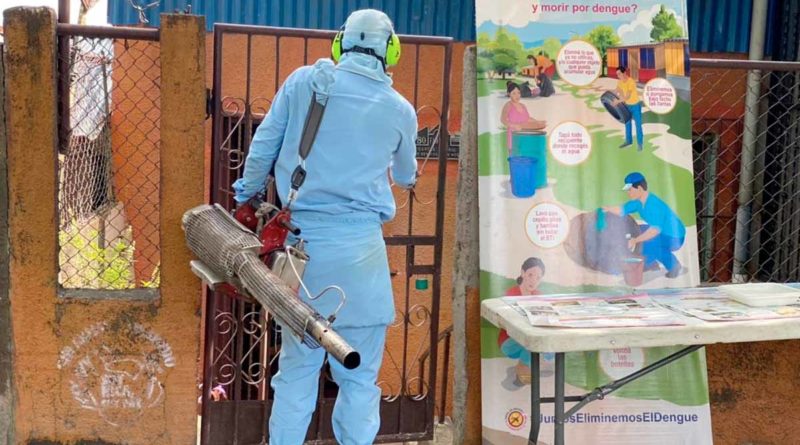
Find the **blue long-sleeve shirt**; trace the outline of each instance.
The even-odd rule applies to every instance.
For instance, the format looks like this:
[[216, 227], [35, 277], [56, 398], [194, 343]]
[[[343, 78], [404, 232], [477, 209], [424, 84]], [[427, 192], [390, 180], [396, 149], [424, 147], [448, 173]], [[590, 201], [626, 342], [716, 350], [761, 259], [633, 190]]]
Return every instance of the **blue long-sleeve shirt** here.
[[[329, 92], [326, 110], [314, 143], [305, 165], [307, 176], [292, 207], [292, 211], [339, 215], [374, 213], [383, 223], [394, 218], [396, 207], [387, 172], [390, 168], [393, 181], [404, 188], [415, 184], [417, 168], [415, 139], [417, 130], [416, 114], [412, 105], [387, 83], [343, 69], [335, 69], [334, 82]], [[243, 177], [234, 183], [235, 200], [241, 204], [263, 189], [266, 178], [274, 163], [277, 191], [285, 203], [290, 189], [290, 176], [299, 163], [298, 148], [312, 93], [311, 80], [313, 67], [307, 66], [297, 70], [289, 76], [275, 97], [269, 112], [255, 133], [246, 162]]]
[[675, 238], [681, 238], [685, 237], [686, 231], [685, 226], [677, 215], [666, 203], [653, 193], [649, 193], [645, 203], [638, 200], [632, 200], [626, 203], [623, 207], [622, 216], [629, 215], [633, 213], [638, 213], [645, 222], [652, 228], [658, 229], [662, 235]]

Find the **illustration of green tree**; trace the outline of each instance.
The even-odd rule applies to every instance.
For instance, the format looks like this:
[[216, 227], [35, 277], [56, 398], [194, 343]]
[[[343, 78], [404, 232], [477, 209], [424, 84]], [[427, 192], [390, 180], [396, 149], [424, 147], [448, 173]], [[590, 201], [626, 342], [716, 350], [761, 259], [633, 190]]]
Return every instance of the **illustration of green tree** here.
[[506, 74], [511, 74], [515, 73], [520, 65], [526, 64], [527, 54], [521, 42], [517, 36], [509, 33], [502, 27], [499, 27], [495, 35], [495, 39], [492, 45], [492, 59], [495, 71], [500, 74], [504, 79]]
[[[548, 38], [544, 40], [544, 41], [540, 50], [544, 52], [547, 57], [551, 59], [555, 59], [562, 46], [561, 40], [554, 38]], [[536, 51], [536, 55], [538, 55], [540, 51]]]
[[495, 71], [501, 75], [504, 80], [507, 74], [512, 74], [515, 72], [518, 65], [518, 61], [513, 51], [506, 48], [498, 48], [493, 53], [492, 59]]
[[684, 37], [683, 29], [678, 23], [674, 13], [668, 12], [663, 4], [661, 6], [659, 12], [654, 17], [652, 21], [653, 27], [650, 34], [651, 39], [655, 42], [662, 42], [669, 39]]
[[480, 32], [478, 36], [477, 41], [477, 46], [479, 50], [487, 50], [491, 51], [494, 47], [494, 43], [488, 33], [484, 32]]
[[591, 30], [584, 38], [587, 41], [597, 48], [601, 55], [602, 63], [602, 72], [606, 72], [607, 62], [607, 52], [608, 48], [621, 44], [621, 40], [612, 27], [605, 25], [600, 25]]
[[477, 54], [476, 67], [478, 75], [488, 75], [489, 79], [492, 77], [494, 69], [492, 58], [493, 58], [493, 53], [494, 43], [488, 33], [479, 33], [477, 40]]
[[476, 65], [477, 73], [482, 76], [488, 74], [491, 79], [494, 70], [493, 53], [490, 51], [479, 51], [477, 55]]

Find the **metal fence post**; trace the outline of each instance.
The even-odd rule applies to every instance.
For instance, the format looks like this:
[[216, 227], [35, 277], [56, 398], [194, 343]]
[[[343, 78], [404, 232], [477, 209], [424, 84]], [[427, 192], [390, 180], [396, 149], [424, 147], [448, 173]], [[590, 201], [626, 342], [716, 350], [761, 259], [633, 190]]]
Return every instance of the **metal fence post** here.
[[[747, 282], [747, 271], [746, 267], [750, 254], [748, 247], [750, 236], [750, 224], [752, 217], [753, 182], [754, 174], [754, 164], [756, 156], [756, 144], [758, 139], [759, 101], [761, 94], [761, 71], [754, 70], [748, 73], [747, 89], [746, 93], [743, 144], [736, 225], [733, 282]], [[750, 46], [750, 59], [763, 59], [764, 38], [767, 18], [767, 0], [758, 0], [754, 2]]]

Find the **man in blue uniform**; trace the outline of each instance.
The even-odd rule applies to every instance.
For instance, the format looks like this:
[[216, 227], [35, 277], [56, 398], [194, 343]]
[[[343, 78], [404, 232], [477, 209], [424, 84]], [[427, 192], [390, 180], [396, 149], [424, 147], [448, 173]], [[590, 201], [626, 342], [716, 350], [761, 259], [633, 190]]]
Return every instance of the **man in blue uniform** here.
[[[392, 88], [392, 80], [384, 70], [399, 59], [399, 40], [394, 34], [391, 21], [384, 13], [374, 10], [359, 10], [349, 16], [341, 34], [334, 43], [334, 58], [340, 58], [337, 67], [328, 59], [318, 61], [313, 67], [302, 67], [289, 76], [274, 98], [270, 111], [256, 132], [246, 162], [243, 177], [234, 183], [235, 199], [242, 206], [262, 189], [269, 171], [274, 165], [278, 195], [286, 202], [290, 187], [290, 176], [299, 163], [298, 147], [313, 90], [319, 99], [327, 101], [326, 110], [305, 166], [307, 177], [291, 207], [293, 224], [301, 228], [310, 258], [303, 279], [313, 297], [329, 285], [339, 285], [346, 293], [348, 299], [332, 327], [361, 354], [361, 366], [349, 371], [338, 362], [330, 361], [332, 375], [340, 389], [333, 412], [333, 429], [338, 443], [346, 445], [372, 444], [380, 426], [379, 409], [381, 390], [375, 385], [381, 364], [387, 326], [393, 322], [395, 313], [391, 279], [381, 225], [394, 217], [396, 209], [387, 170], [395, 184], [405, 188], [412, 187], [417, 178], [416, 147], [417, 118], [413, 106]], [[303, 443], [316, 405], [319, 376], [325, 353], [322, 349], [310, 349], [285, 331], [279, 361], [279, 373], [271, 380], [275, 395], [269, 425], [270, 445], [299, 445]], [[334, 295], [311, 301], [301, 290], [301, 297], [324, 316], [333, 312], [339, 301]]]
[[675, 278], [680, 274], [681, 265], [673, 252], [678, 250], [684, 244], [686, 231], [684, 225], [672, 209], [660, 198], [648, 190], [646, 178], [640, 172], [633, 172], [626, 176], [623, 190], [627, 191], [630, 201], [620, 207], [607, 207], [603, 209], [622, 216], [637, 213], [646, 224], [641, 225], [642, 233], [638, 236], [629, 240], [629, 247], [632, 251], [638, 244], [642, 244], [642, 254], [644, 258], [646, 270], [653, 270], [658, 268], [658, 262], [666, 268], [668, 278]]

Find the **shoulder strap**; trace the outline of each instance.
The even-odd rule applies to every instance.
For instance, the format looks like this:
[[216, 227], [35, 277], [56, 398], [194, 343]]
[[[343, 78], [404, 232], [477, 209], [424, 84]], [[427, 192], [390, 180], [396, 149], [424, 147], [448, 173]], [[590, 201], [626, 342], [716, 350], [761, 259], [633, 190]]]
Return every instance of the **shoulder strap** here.
[[291, 177], [291, 188], [288, 197], [286, 207], [290, 208], [297, 195], [299, 189], [306, 179], [305, 161], [309, 154], [314, 142], [327, 105], [318, 102], [316, 92], [313, 92], [311, 100], [304, 125], [298, 150], [299, 158], [299, 162]]
[[316, 100], [316, 92], [313, 92], [311, 101], [305, 122], [299, 148], [299, 154], [302, 160], [305, 160], [310, 152], [321, 122], [325, 110], [325, 106]]

